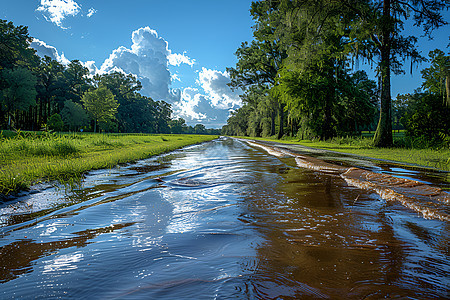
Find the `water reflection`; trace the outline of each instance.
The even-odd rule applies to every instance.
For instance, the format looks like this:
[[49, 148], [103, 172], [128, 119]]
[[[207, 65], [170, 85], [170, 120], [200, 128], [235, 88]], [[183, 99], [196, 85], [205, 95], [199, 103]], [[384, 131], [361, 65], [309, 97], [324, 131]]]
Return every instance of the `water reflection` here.
[[[261, 224], [258, 228], [268, 242], [258, 249], [259, 267], [255, 276], [254, 289], [261, 299], [271, 298], [368, 298], [372, 299], [401, 297], [438, 298], [448, 295], [449, 274], [448, 257], [448, 234], [444, 228], [448, 225], [437, 221], [429, 221], [413, 216], [398, 216], [398, 206], [389, 204], [370, 193], [347, 186], [340, 177], [307, 170], [300, 170], [293, 167], [286, 173], [280, 173], [283, 179], [274, 189], [264, 182], [258, 187], [258, 193], [251, 193], [246, 200], [249, 213], [254, 219], [252, 223]], [[434, 238], [447, 241], [446, 250], [431, 241], [430, 230], [437, 233]], [[406, 225], [416, 235], [413, 239], [405, 235], [403, 219], [409, 220]], [[429, 256], [433, 256], [432, 263], [423, 264]], [[287, 159], [283, 159], [286, 164], [295, 165]]]
[[[22, 274], [32, 272], [33, 266], [32, 262], [44, 256], [52, 255], [61, 249], [72, 247], [84, 247], [89, 241], [101, 234], [109, 233], [134, 224], [132, 223], [126, 223], [124, 224], [115, 224], [107, 227], [79, 232], [74, 233], [75, 237], [59, 241], [45, 242], [38, 242], [25, 238], [22, 240], [11, 243], [0, 248], [0, 266], [3, 266], [0, 270], [0, 284], [13, 279], [17, 278]], [[74, 262], [76, 257], [81, 258], [83, 254], [78, 254], [74, 256], [67, 256], [55, 258], [52, 264], [45, 264], [45, 272], [60, 268], [65, 264], [67, 268], [69, 259]], [[74, 265], [72, 268], [77, 269]], [[71, 259], [66, 258], [71, 257]]]
[[[211, 299], [231, 299], [368, 298], [445, 298], [448, 294], [449, 274], [449, 222], [423, 219], [401, 205], [384, 201], [376, 194], [349, 186], [338, 176], [298, 168], [293, 158], [272, 156], [265, 151], [232, 139], [222, 139], [210, 143], [194, 146], [174, 153], [105, 171], [95, 171], [88, 175], [78, 190], [57, 193], [51, 188], [25, 196], [0, 207], [0, 298], [56, 298]], [[388, 171], [440, 184], [436, 177], [391, 166]], [[367, 166], [388, 170], [368, 162]]]

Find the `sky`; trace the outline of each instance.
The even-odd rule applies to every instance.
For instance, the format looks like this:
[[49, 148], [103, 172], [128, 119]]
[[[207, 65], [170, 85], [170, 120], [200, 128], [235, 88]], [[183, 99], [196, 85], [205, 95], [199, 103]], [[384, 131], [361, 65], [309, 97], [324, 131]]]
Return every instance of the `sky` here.
[[[119, 71], [136, 75], [143, 85], [142, 94], [151, 97], [155, 100], [163, 100], [171, 104], [175, 117], [183, 117], [188, 125], [203, 124], [208, 128], [219, 128], [224, 125], [231, 112], [242, 105], [239, 95], [241, 90], [232, 91], [227, 85], [230, 81], [226, 67], [235, 67], [236, 61], [235, 52], [242, 42], [252, 40], [252, 29], [253, 21], [249, 12], [251, 0], [42, 0], [0, 0], [0, 18], [13, 21], [14, 25], [26, 25], [34, 40], [31, 46], [37, 50], [38, 55], [47, 55], [64, 63], [77, 59], [90, 69], [92, 74]], [[393, 98], [400, 94], [413, 92], [421, 83], [420, 70], [430, 65], [425, 63], [413, 68], [413, 74], [409, 73], [410, 65], [407, 61], [405, 67], [407, 74], [400, 76], [393, 76], [391, 89]], [[423, 33], [406, 25], [406, 33], [419, 37], [418, 48], [422, 51], [422, 55], [427, 56], [429, 51], [438, 48], [448, 53], [448, 49], [450, 26], [435, 31], [433, 41], [419, 36]], [[374, 78], [374, 73], [368, 66], [361, 63], [360, 68], [367, 70], [370, 77]], [[445, 19], [450, 23], [450, 12], [445, 12]]]

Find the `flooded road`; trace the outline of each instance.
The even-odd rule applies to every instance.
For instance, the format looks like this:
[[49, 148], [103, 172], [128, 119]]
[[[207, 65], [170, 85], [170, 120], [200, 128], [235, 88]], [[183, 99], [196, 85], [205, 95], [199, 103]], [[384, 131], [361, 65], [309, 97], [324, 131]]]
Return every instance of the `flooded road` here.
[[[423, 299], [448, 298], [450, 289], [450, 223], [438, 220], [428, 220], [398, 203], [387, 202], [374, 193], [349, 186], [341, 177], [298, 167], [293, 157], [278, 158], [261, 149], [237, 140], [220, 139], [125, 166], [90, 172], [79, 188], [72, 191], [51, 187], [41, 188], [0, 206], [0, 298], [145, 299], [299, 299], [303, 298], [362, 299], [396, 298]], [[450, 185], [443, 180], [447, 174], [406, 168], [386, 163], [382, 164], [316, 153], [330, 161], [353, 164], [375, 171], [429, 183], [448, 191]], [[442, 203], [440, 209], [449, 212], [448, 204]]]

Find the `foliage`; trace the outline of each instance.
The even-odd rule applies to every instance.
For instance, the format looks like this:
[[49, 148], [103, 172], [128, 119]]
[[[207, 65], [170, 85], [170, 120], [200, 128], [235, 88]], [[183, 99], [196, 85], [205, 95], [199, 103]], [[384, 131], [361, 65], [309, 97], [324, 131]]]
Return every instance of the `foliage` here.
[[[47, 56], [41, 59], [36, 55], [35, 51], [29, 46], [32, 41], [26, 26], [16, 26], [11, 22], [0, 19], [0, 128], [7, 128], [9, 123], [14, 122], [15, 128], [25, 130], [38, 130], [44, 128], [50, 121], [52, 115], [57, 114], [61, 116], [67, 130], [77, 130], [97, 131], [97, 127], [106, 131], [144, 133], [168, 133], [173, 131], [179, 133], [195, 133], [194, 127], [186, 125], [184, 119], [181, 131], [179, 126], [172, 126], [172, 108], [166, 101], [156, 101], [139, 93], [143, 86], [135, 75], [118, 72], [91, 76], [88, 69], [79, 60], [74, 60], [65, 65]], [[105, 86], [112, 94], [118, 105], [115, 113], [111, 113], [116, 109], [110, 107], [111, 111], [94, 117], [92, 103], [89, 114], [94, 118], [94, 122], [88, 123], [87, 110], [82, 105], [83, 95]], [[206, 129], [205, 134], [213, 134], [219, 131], [211, 129]], [[17, 93], [21, 94], [19, 98], [15, 97]]]
[[445, 56], [443, 52], [437, 49], [430, 52], [431, 64], [429, 68], [422, 70], [423, 84], [424, 92], [418, 90], [411, 94], [399, 95], [395, 102], [395, 108], [401, 117], [400, 121], [404, 126], [406, 130], [406, 138], [402, 143], [411, 147], [417, 147], [421, 148], [449, 146], [448, 139], [450, 135], [450, 124], [448, 121], [450, 118], [450, 107], [446, 99], [447, 93], [445, 83], [449, 69], [449, 56]]
[[443, 102], [450, 106], [450, 55], [446, 55], [443, 51], [437, 49], [430, 52], [429, 56], [431, 60], [431, 66], [422, 70], [421, 72], [424, 80], [422, 87], [431, 93], [436, 94], [442, 96]]
[[87, 125], [88, 117], [86, 112], [83, 108], [81, 104], [75, 103], [71, 100], [65, 100], [64, 107], [61, 112], [61, 116], [64, 123], [66, 127], [70, 130], [76, 131], [81, 127]]
[[48, 121], [47, 125], [50, 130], [57, 131], [62, 131], [64, 124], [64, 123], [60, 115], [58, 114], [53, 114], [48, 120]]
[[12, 22], [0, 19], [0, 71], [4, 69], [12, 69], [16, 67], [24, 67], [27, 65], [34, 65], [39, 60], [32, 49], [28, 47], [29, 44], [32, 40], [28, 33], [28, 28], [25, 26], [14, 26]]
[[174, 119], [169, 122], [169, 126], [172, 133], [179, 134], [184, 132], [187, 130], [187, 126], [184, 119], [180, 118], [176, 119]]
[[445, 136], [450, 136], [450, 108], [444, 105], [440, 96], [436, 94], [428, 93], [417, 93], [409, 97], [408, 102], [408, 109], [402, 120], [407, 131], [407, 135], [414, 138], [422, 138], [429, 141], [428, 146], [435, 146], [441, 144]]
[[[262, 134], [263, 125], [270, 111], [276, 110], [278, 121], [272, 116], [272, 128], [278, 126], [278, 139], [285, 131], [292, 135], [299, 134], [326, 140], [336, 135], [357, 134], [361, 129], [372, 128], [375, 113], [379, 110], [379, 120], [374, 140], [375, 146], [384, 147], [392, 145], [392, 108], [390, 90], [390, 73], [403, 73], [402, 63], [405, 58], [409, 58], [413, 64], [424, 60], [415, 47], [417, 38], [413, 36], [404, 36], [402, 31], [405, 21], [412, 18], [417, 26], [422, 27], [428, 36], [433, 29], [446, 24], [439, 11], [447, 7], [449, 0], [430, 0], [408, 1], [386, 0], [381, 1], [287, 0], [275, 1], [265, 0], [252, 2], [251, 13], [255, 21], [253, 43], [243, 43], [236, 53], [238, 60], [236, 67], [229, 70], [232, 78], [232, 86], [242, 88], [246, 93], [242, 99], [246, 105], [232, 115], [223, 131], [257, 136]], [[379, 88], [362, 72], [350, 73], [349, 64], [360, 58], [375, 64], [380, 84]], [[267, 94], [273, 98], [272, 106], [268, 109]], [[380, 96], [381, 103], [377, 110], [376, 95]], [[262, 90], [268, 93], [260, 94], [254, 92]], [[400, 118], [397, 114], [397, 124]]]
[[[19, 67], [14, 69], [4, 69], [2, 73], [2, 78], [6, 84], [6, 88], [3, 89], [0, 95], [0, 103], [4, 111], [8, 114], [11, 120], [16, 111], [26, 111], [31, 106], [36, 104], [35, 100], [37, 92], [35, 88], [36, 84], [36, 77], [28, 69]], [[8, 122], [8, 126], [10, 126], [10, 122]]]
[[104, 86], [99, 87], [85, 92], [81, 100], [89, 115], [91, 116], [95, 123], [94, 128], [95, 133], [98, 122], [102, 122], [106, 123], [111, 120], [115, 119], [115, 115], [116, 115], [119, 104], [112, 93], [108, 88]]

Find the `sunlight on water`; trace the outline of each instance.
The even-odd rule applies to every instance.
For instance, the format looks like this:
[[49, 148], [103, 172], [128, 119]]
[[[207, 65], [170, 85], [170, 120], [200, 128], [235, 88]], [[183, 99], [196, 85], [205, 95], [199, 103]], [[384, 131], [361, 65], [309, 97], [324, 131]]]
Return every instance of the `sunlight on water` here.
[[[77, 189], [71, 191], [48, 186], [0, 205], [0, 298], [44, 298], [223, 299], [352, 298], [378, 299], [383, 298], [445, 298], [448, 294], [450, 272], [449, 257], [450, 249], [449, 222], [435, 220], [427, 220], [397, 202], [385, 202], [378, 194], [350, 186], [339, 176], [298, 167], [294, 158], [284, 155], [273, 155], [262, 149], [234, 140], [225, 138], [116, 168], [91, 172]], [[357, 166], [441, 186], [440, 175], [383, 164], [339, 157], [334, 162]], [[316, 153], [325, 157], [332, 163], [332, 154]]]

